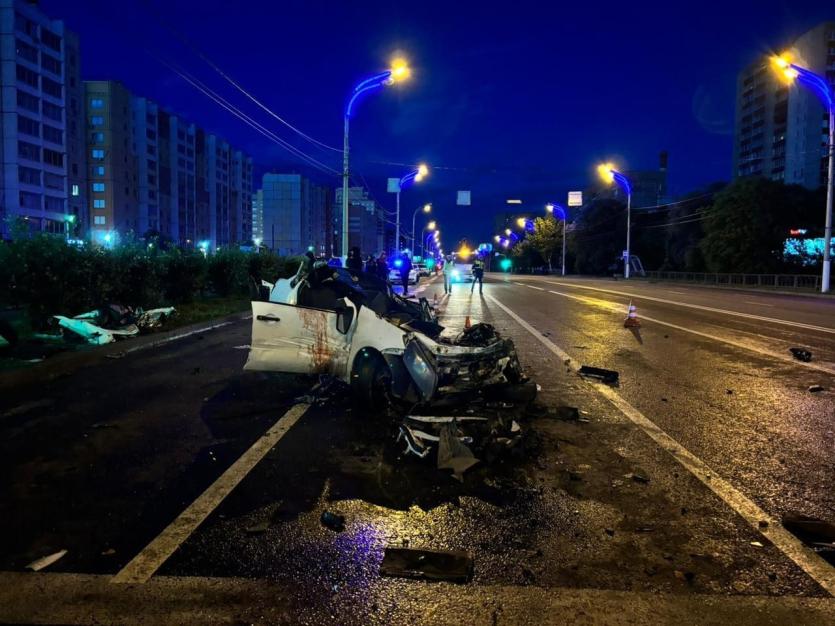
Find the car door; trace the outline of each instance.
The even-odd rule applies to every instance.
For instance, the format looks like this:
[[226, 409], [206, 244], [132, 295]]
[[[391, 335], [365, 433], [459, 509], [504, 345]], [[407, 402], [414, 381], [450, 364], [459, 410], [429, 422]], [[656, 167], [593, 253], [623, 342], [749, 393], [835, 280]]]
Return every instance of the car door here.
[[272, 302], [252, 302], [252, 336], [249, 357], [245, 366], [246, 370], [317, 374], [330, 374], [344, 378], [345, 374], [350, 335], [337, 331], [337, 313], [329, 310]]

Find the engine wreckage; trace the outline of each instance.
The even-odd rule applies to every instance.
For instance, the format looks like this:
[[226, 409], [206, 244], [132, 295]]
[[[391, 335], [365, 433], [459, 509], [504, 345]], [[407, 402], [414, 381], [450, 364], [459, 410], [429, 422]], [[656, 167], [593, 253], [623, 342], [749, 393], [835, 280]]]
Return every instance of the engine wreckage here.
[[449, 467], [458, 475], [477, 460], [460, 460], [468, 455], [467, 444], [483, 449], [484, 443], [463, 432], [473, 430], [509, 449], [518, 443], [521, 429], [516, 421], [497, 416], [478, 418], [467, 414], [453, 415], [477, 399], [485, 402], [506, 394], [532, 401], [537, 387], [523, 375], [512, 340], [501, 337], [490, 324], [476, 324], [455, 335], [446, 334], [425, 297], [415, 301], [398, 296], [387, 282], [363, 272], [318, 265], [306, 271], [303, 265], [294, 278], [253, 286], [251, 346], [245, 370], [328, 375], [348, 384], [358, 405], [372, 411], [404, 415], [409, 407], [423, 414], [445, 408], [446, 417], [411, 415], [401, 419], [400, 432], [406, 451], [423, 458], [437, 445], [439, 467]]

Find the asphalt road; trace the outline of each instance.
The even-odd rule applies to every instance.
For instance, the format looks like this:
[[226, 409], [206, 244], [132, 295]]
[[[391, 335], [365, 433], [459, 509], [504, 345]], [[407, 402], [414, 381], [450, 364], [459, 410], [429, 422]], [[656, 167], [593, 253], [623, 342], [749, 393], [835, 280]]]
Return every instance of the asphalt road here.
[[[483, 298], [459, 284], [448, 299], [436, 280], [420, 293], [437, 302], [444, 324], [454, 332], [467, 320], [488, 321], [514, 340], [527, 373], [541, 386], [539, 400], [545, 407], [578, 406], [584, 421], [566, 422], [545, 414], [522, 420], [528, 436], [524, 457], [476, 466], [461, 484], [429, 465], [403, 456], [394, 425], [371, 418], [339, 395], [297, 410], [315, 380], [242, 372], [251, 323], [246, 320], [144, 351], [63, 368], [60, 375], [6, 389], [0, 402], [0, 622], [17, 623], [583, 623], [824, 623], [835, 618], [833, 569], [820, 560], [798, 558], [776, 529], [782, 514], [793, 511], [833, 519], [833, 377], [835, 373], [835, 325], [828, 321], [834, 304], [827, 300], [611, 281], [488, 275]], [[378, 570], [386, 546], [468, 550], [475, 559], [474, 577], [467, 585], [382, 578]], [[572, 368], [581, 363], [620, 371], [620, 387], [605, 390], [583, 381]], [[139, 557], [154, 564], [145, 583], [114, 584]], [[23, 574], [26, 563], [64, 548], [69, 552], [43, 572]], [[346, 530], [336, 533], [318, 522], [323, 510], [346, 515]], [[628, 300], [639, 306], [640, 331], [622, 328]], [[787, 351], [792, 346], [806, 346], [815, 355], [810, 365], [795, 361]], [[284, 433], [279, 426], [288, 410], [298, 417]], [[672, 439], [663, 441], [641, 416]], [[815, 382], [828, 390], [813, 394], [806, 389]], [[264, 451], [240, 469], [266, 439]]]

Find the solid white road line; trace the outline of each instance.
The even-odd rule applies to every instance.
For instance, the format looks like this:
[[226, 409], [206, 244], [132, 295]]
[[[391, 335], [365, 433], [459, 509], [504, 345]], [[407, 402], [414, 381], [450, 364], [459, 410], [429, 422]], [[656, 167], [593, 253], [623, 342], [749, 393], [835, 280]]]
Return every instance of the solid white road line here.
[[[124, 350], [125, 354], [136, 352], [161, 346], [196, 334], [208, 332], [232, 324], [231, 320], [213, 325], [174, 335], [162, 339], [157, 341], [137, 346]], [[242, 320], [250, 319], [251, 315], [240, 318]]]
[[[718, 496], [747, 522], [754, 529], [762, 534], [831, 595], [835, 596], [835, 569], [815, 553], [807, 548], [793, 535], [784, 529], [777, 520], [769, 515], [728, 482], [719, 476], [700, 459], [686, 449], [607, 385], [584, 378], [585, 382], [590, 385], [608, 400], [624, 415]], [[493, 296], [486, 296], [553, 353], [575, 371], [579, 368], [569, 354], [545, 337], [518, 315]], [[760, 528], [760, 521], [768, 522], [768, 527]]]
[[768, 307], [773, 307], [776, 305], [753, 301], [743, 301], [744, 303], [751, 304], [759, 306]]
[[[817, 363], [800, 361], [781, 353], [771, 351], [730, 339], [703, 332], [640, 314], [639, 318], [656, 324], [701, 337], [709, 340], [718, 342], [761, 355], [779, 360], [791, 365], [804, 367], [831, 375], [835, 375], [835, 368]], [[550, 290], [549, 293], [578, 301], [590, 305], [599, 307], [613, 312], [622, 313], [623, 309], [622, 305], [586, 296], [581, 296]]]
[[768, 317], [736, 311], [683, 302], [634, 293], [625, 292], [616, 290], [599, 288], [571, 283], [549, 280], [543, 282], [555, 285], [579, 289], [589, 290], [656, 302], [727, 315], [782, 325], [827, 333], [835, 335], [835, 328], [826, 327], [781, 319]]
[[188, 538], [194, 531], [244, 478], [264, 457], [306, 412], [310, 405], [301, 403], [292, 407], [205, 491], [150, 543], [110, 580], [114, 583], [145, 583]]

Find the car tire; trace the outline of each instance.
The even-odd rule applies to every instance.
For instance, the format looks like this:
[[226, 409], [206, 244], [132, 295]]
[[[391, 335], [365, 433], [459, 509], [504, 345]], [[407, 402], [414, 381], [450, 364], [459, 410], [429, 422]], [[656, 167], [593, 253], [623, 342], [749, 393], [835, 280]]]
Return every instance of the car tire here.
[[352, 370], [351, 383], [352, 396], [356, 410], [360, 410], [376, 415], [382, 414], [389, 407], [392, 378], [391, 370], [382, 355], [375, 350], [366, 348], [359, 351], [355, 358]]

